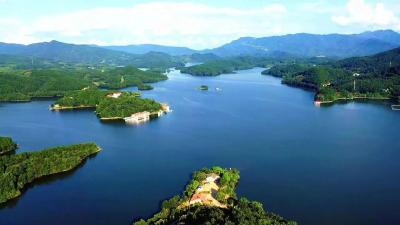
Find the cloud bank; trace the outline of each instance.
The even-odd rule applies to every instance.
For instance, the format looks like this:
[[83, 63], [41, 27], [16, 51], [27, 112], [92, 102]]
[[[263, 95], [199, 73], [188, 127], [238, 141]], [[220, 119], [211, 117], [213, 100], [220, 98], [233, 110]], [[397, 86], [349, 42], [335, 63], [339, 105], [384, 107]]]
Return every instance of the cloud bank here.
[[[53, 39], [68, 41], [72, 40], [79, 43], [90, 43], [103, 45], [141, 43], [154, 43], [170, 45], [193, 46], [200, 48], [217, 46], [242, 36], [260, 36], [278, 34], [284, 31], [281, 21], [288, 11], [284, 5], [276, 4], [267, 5], [263, 8], [251, 9], [241, 9], [225, 7], [215, 7], [198, 3], [154, 2], [135, 5], [129, 8], [97, 8], [67, 13], [59, 15], [49, 15], [38, 18], [28, 23], [24, 23], [18, 20], [6, 19], [0, 20], [0, 32], [7, 35], [1, 39], [10, 42], [29, 43]], [[15, 32], [6, 32], [12, 27]]]
[[332, 20], [338, 24], [344, 26], [355, 25], [359, 25], [367, 27], [371, 27], [372, 29], [389, 28], [400, 30], [400, 17], [396, 13], [395, 9], [390, 9], [384, 4], [380, 2], [375, 4], [367, 2], [363, 0], [350, 0], [346, 6], [346, 15], [333, 16]]

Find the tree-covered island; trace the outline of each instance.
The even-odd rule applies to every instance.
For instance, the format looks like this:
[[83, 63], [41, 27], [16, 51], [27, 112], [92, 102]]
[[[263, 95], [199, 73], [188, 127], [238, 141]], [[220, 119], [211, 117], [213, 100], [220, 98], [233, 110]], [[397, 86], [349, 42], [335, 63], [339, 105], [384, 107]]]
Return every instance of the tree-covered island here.
[[144, 99], [140, 97], [140, 93], [136, 92], [120, 92], [106, 91], [93, 88], [89, 88], [83, 90], [71, 92], [62, 98], [58, 99], [51, 107], [52, 110], [58, 110], [88, 108], [95, 108], [97, 114], [100, 119], [104, 121], [111, 120], [123, 120], [127, 122], [144, 122], [168, 112], [170, 107], [166, 104], [159, 103], [151, 99]]
[[22, 191], [26, 185], [40, 178], [72, 170], [85, 161], [90, 156], [95, 154], [101, 150], [100, 147], [93, 143], [87, 143], [85, 144], [77, 144], [73, 145], [56, 147], [38, 151], [7, 155], [0, 156], [0, 203], [3, 203], [9, 200], [20, 196]]
[[238, 198], [235, 192], [236, 187], [240, 178], [239, 171], [235, 169], [224, 169], [220, 167], [214, 167], [210, 169], [203, 169], [194, 173], [190, 182], [186, 187], [182, 195], [175, 196], [170, 199], [163, 202], [161, 207], [161, 211], [147, 220], [142, 219], [134, 223], [134, 225], [157, 225], [190, 224], [190, 225], [205, 224], [231, 225], [235, 224], [244, 225], [262, 225], [266, 224], [281, 225], [295, 225], [297, 222], [289, 221], [273, 213], [265, 211], [261, 203], [243, 198]]
[[0, 135], [0, 155], [10, 152], [12, 152], [16, 150], [17, 148], [17, 144], [9, 137], [1, 137]]

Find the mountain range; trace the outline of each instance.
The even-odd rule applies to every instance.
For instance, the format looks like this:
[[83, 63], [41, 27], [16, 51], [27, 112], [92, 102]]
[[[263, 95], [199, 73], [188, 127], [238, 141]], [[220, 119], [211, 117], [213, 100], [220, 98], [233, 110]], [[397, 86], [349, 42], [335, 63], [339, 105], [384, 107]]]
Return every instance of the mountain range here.
[[36, 43], [28, 45], [0, 43], [0, 54], [25, 56], [75, 63], [103, 64], [126, 65], [130, 64], [139, 67], [160, 67], [179, 66], [186, 57], [193, 55], [193, 59], [242, 56], [244, 55], [255, 56], [259, 56], [282, 57], [287, 56], [310, 57], [322, 56], [329, 57], [344, 58], [356, 56], [366, 56], [393, 49], [400, 46], [400, 34], [391, 30], [379, 30], [381, 31], [366, 32], [359, 34], [346, 35], [342, 34], [336, 34], [320, 35], [303, 33], [259, 38], [246, 37], [236, 40], [217, 48], [198, 51], [189, 48], [157, 45], [100, 46], [68, 44], [56, 41]]
[[285, 52], [296, 56], [307, 57], [314, 57], [321, 56], [343, 58], [355, 56], [363, 56], [370, 55], [392, 49], [400, 46], [400, 34], [391, 30], [379, 30], [381, 31], [367, 32], [359, 34], [346, 35], [340, 34], [336, 34], [320, 35], [303, 33], [259, 38], [245, 37], [234, 41], [217, 48], [213, 49], [207, 51], [223, 57], [229, 56], [248, 55], [270, 55], [276, 52]]
[[178, 47], [168, 46], [149, 44], [144, 44], [140, 45], [136, 45], [116, 46], [104, 46], [104, 48], [114, 50], [121, 51], [134, 54], [145, 54], [151, 52], [160, 52], [168, 54], [172, 56], [189, 55], [194, 54], [192, 53], [197, 53], [197, 51], [186, 47]]

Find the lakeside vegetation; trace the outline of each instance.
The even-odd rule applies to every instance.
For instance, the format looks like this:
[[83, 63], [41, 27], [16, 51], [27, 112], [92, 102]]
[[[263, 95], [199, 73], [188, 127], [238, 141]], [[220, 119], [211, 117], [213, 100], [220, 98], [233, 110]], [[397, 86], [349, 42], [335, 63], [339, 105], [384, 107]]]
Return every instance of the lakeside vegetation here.
[[0, 155], [10, 152], [15, 151], [17, 148], [17, 144], [11, 139], [13, 138], [7, 137], [1, 137], [0, 135]]
[[70, 91], [81, 90], [86, 87], [97, 87], [107, 89], [118, 89], [132, 86], [136, 86], [142, 90], [148, 90], [153, 89], [149, 83], [165, 80], [169, 77], [159, 72], [149, 71], [143, 71], [132, 66], [122, 67], [116, 67], [103, 65], [101, 66], [92, 66], [76, 64], [56, 63], [44, 60], [38, 60], [40, 63], [33, 65], [29, 69], [28, 59], [23, 57], [9, 56], [1, 56], [0, 58], [4, 59], [0, 68], [0, 101], [29, 101], [33, 98], [38, 97], [58, 97], [63, 96]]
[[[251, 201], [245, 198], [239, 198], [236, 196], [235, 189], [240, 178], [239, 171], [235, 169], [224, 169], [220, 167], [214, 167], [210, 169], [203, 169], [194, 173], [190, 182], [186, 187], [182, 195], [175, 196], [168, 200], [163, 201], [160, 212], [156, 214], [151, 218], [147, 220], [142, 219], [135, 222], [134, 225], [149, 225], [196, 224], [238, 224], [243, 225], [254, 224], [295, 225], [297, 222], [289, 221], [273, 213], [265, 211], [261, 203], [255, 201]], [[209, 176], [216, 175], [219, 177], [218, 184], [219, 188], [216, 194], [217, 200], [222, 202], [224, 207], [219, 207], [214, 205], [198, 204], [186, 204], [190, 199]]]
[[20, 195], [24, 187], [28, 184], [39, 178], [71, 170], [79, 165], [90, 156], [100, 151], [100, 147], [93, 143], [88, 143], [84, 144], [78, 144], [51, 148], [39, 151], [17, 154], [0, 156], [0, 203], [3, 203]]
[[318, 63], [327, 62], [331, 59], [323, 58], [297, 58], [286, 54], [282, 54], [274, 57], [260, 57], [244, 56], [229, 58], [217, 59], [206, 61], [205, 63], [183, 68], [179, 68], [182, 73], [186, 73], [195, 76], [217, 76], [222, 74], [226, 74], [233, 73], [238, 70], [242, 70], [249, 69], [256, 67], [261, 67], [265, 68], [274, 66], [275, 65], [285, 65], [292, 62], [305, 63]]
[[203, 64], [196, 65], [188, 67], [185, 67], [180, 69], [182, 73], [190, 74], [196, 76], [216, 76], [218, 75], [232, 73], [237, 70], [249, 69], [253, 67], [255, 67], [251, 63], [239, 58], [235, 59], [220, 59], [209, 61]]
[[151, 113], [157, 112], [161, 110], [161, 104], [151, 99], [146, 99], [140, 98], [140, 93], [134, 92], [116, 92], [100, 90], [93, 88], [88, 88], [88, 89], [72, 92], [57, 100], [51, 107], [55, 110], [89, 108], [95, 108], [98, 116], [102, 119], [123, 119], [124, 117], [128, 117], [135, 113], [147, 111]]
[[263, 71], [263, 74], [270, 75], [282, 78], [282, 83], [293, 86], [297, 86], [311, 89], [316, 92], [315, 100], [325, 103], [333, 102], [338, 100], [361, 99], [389, 99], [400, 100], [400, 49], [395, 49], [390, 51], [378, 54], [374, 56], [351, 58], [334, 62], [324, 63], [319, 65], [313, 64], [297, 64], [277, 65], [268, 70]]
[[103, 99], [96, 108], [96, 112], [100, 118], [104, 119], [107, 118], [121, 118], [128, 117], [135, 113], [147, 111], [151, 113], [157, 112], [161, 110], [161, 104], [151, 99], [145, 99], [138, 97], [135, 93], [123, 92], [121, 96], [117, 98], [110, 98], [108, 97]]

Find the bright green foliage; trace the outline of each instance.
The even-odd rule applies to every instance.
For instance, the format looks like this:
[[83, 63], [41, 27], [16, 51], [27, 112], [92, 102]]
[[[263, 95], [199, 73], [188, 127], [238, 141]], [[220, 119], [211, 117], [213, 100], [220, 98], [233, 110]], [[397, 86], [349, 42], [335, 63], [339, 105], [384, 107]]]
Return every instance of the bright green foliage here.
[[297, 64], [277, 65], [268, 70], [264, 71], [263, 74], [269, 74], [274, 76], [283, 77], [282, 82], [289, 85], [298, 86], [312, 89], [316, 91], [316, 99], [322, 101], [333, 101], [341, 99], [367, 98], [378, 99], [383, 99], [388, 98], [399, 99], [400, 93], [400, 48], [371, 56], [365, 57], [351, 58], [334, 62], [325, 62], [319, 65], [305, 64]]
[[100, 102], [100, 101], [104, 99], [109, 92], [96, 89], [97, 88], [88, 88], [88, 89], [77, 91], [72, 92], [67, 94], [67, 95], [62, 98], [58, 99], [54, 104], [57, 104], [64, 107], [77, 107], [81, 106], [92, 107], [96, 107]]
[[162, 109], [160, 103], [150, 99], [144, 99], [140, 98], [140, 93], [134, 92], [122, 92], [121, 96], [117, 98], [107, 97], [107, 93], [108, 94], [113, 92], [89, 88], [89, 89], [73, 92], [70, 93], [56, 101], [53, 105], [58, 105], [61, 107], [78, 107], [95, 107], [97, 113], [100, 118], [122, 118], [130, 116], [135, 113], [140, 112], [148, 111], [149, 112], [157, 112]]
[[296, 64], [288, 63], [290, 64], [285, 64], [273, 66], [273, 67], [262, 72], [263, 75], [271, 75], [275, 77], [279, 77], [282, 78], [286, 76], [290, 76], [292, 74], [303, 72], [309, 68], [310, 68], [310, 66], [306, 64]]
[[149, 71], [144, 71], [131, 66], [127, 66], [129, 67], [114, 68], [103, 70], [104, 72], [92, 71], [88, 74], [88, 78], [98, 83], [98, 85], [102, 88], [116, 89], [123, 88], [131, 86], [145, 87], [145, 83], [152, 83], [168, 79], [167, 76], [157, 72]]
[[102, 118], [113, 118], [117, 117], [122, 118], [130, 116], [135, 113], [140, 112], [146, 111], [151, 112], [156, 112], [162, 109], [160, 103], [150, 99], [145, 99], [139, 98], [133, 93], [124, 93], [118, 98], [104, 98], [99, 104], [96, 108], [97, 114]]
[[47, 61], [35, 58], [32, 60], [36, 63], [32, 65], [31, 58], [16, 56], [6, 56], [0, 55], [0, 72], [0, 101], [30, 101], [32, 97], [55, 97], [64, 96], [67, 92], [81, 90], [86, 87], [97, 86], [101, 88], [116, 89], [132, 86], [136, 86], [140, 89], [145, 91], [153, 88], [146, 83], [151, 83], [166, 80], [167, 76], [159, 72], [149, 71], [143, 71], [131, 66], [123, 67], [117, 67], [104, 65], [100, 66], [93, 66]]
[[86, 144], [80, 144], [61, 147], [57, 147], [35, 152], [29, 152], [13, 155], [5, 155], [0, 157], [0, 203], [6, 202], [8, 200], [16, 197], [20, 195], [23, 188], [28, 184], [41, 177], [63, 172], [73, 169], [84, 161], [88, 157], [94, 154], [100, 150], [96, 144], [92, 143], [88, 143]]
[[233, 59], [220, 59], [207, 62], [206, 63], [193, 66], [189, 67], [181, 68], [181, 72], [184, 73], [190, 74], [196, 76], [216, 76], [221, 74], [225, 74], [232, 73], [237, 70], [249, 69], [255, 66], [251, 63], [239, 58], [235, 58]]
[[14, 73], [0, 73], [0, 101], [6, 101], [29, 100], [33, 97], [51, 97], [64, 95], [68, 91], [75, 90], [79, 90], [91, 84], [90, 82], [83, 80], [80, 74], [68, 71], [54, 70], [31, 70], [33, 71], [20, 72], [16, 71]]
[[[250, 69], [256, 67], [268, 67], [285, 64], [283, 65], [293, 64], [294, 61], [300, 64], [312, 64], [326, 62], [331, 60], [327, 59], [313, 58], [307, 59], [295, 58], [291, 56], [283, 55], [285, 56], [267, 57], [257, 57], [245, 56], [222, 59], [211, 60], [207, 61], [203, 64], [196, 65], [190, 67], [180, 68], [182, 73], [190, 74], [196, 76], [216, 76], [222, 74], [234, 73], [237, 70]], [[280, 76], [277, 73], [276, 76]]]
[[[281, 217], [273, 213], [265, 212], [261, 203], [253, 201], [250, 201], [244, 198], [236, 199], [234, 189], [239, 179], [239, 171], [235, 169], [224, 169], [220, 167], [214, 167], [210, 169], [205, 168], [193, 174], [192, 180], [186, 188], [183, 198], [176, 196], [163, 202], [162, 205], [161, 211], [146, 221], [142, 219], [134, 223], [134, 225], [171, 225], [175, 224], [192, 225], [202, 225], [204, 224], [211, 225], [295, 225], [296, 223], [292, 221], [288, 221]], [[199, 205], [195, 205], [188, 207], [182, 207], [182, 205], [194, 192], [198, 185], [211, 173], [221, 176], [220, 185], [227, 187], [232, 187], [233, 194], [229, 190], [229, 193], [225, 192], [231, 196], [228, 209], [211, 206]], [[226, 197], [223, 193], [221, 198]]]
[[5, 153], [13, 151], [17, 149], [17, 144], [15, 144], [11, 138], [7, 137], [0, 137], [0, 155]]
[[150, 85], [148, 84], [144, 84], [142, 83], [136, 86], [139, 88], [137, 89], [142, 91], [147, 90], [151, 90], [154, 88]]

